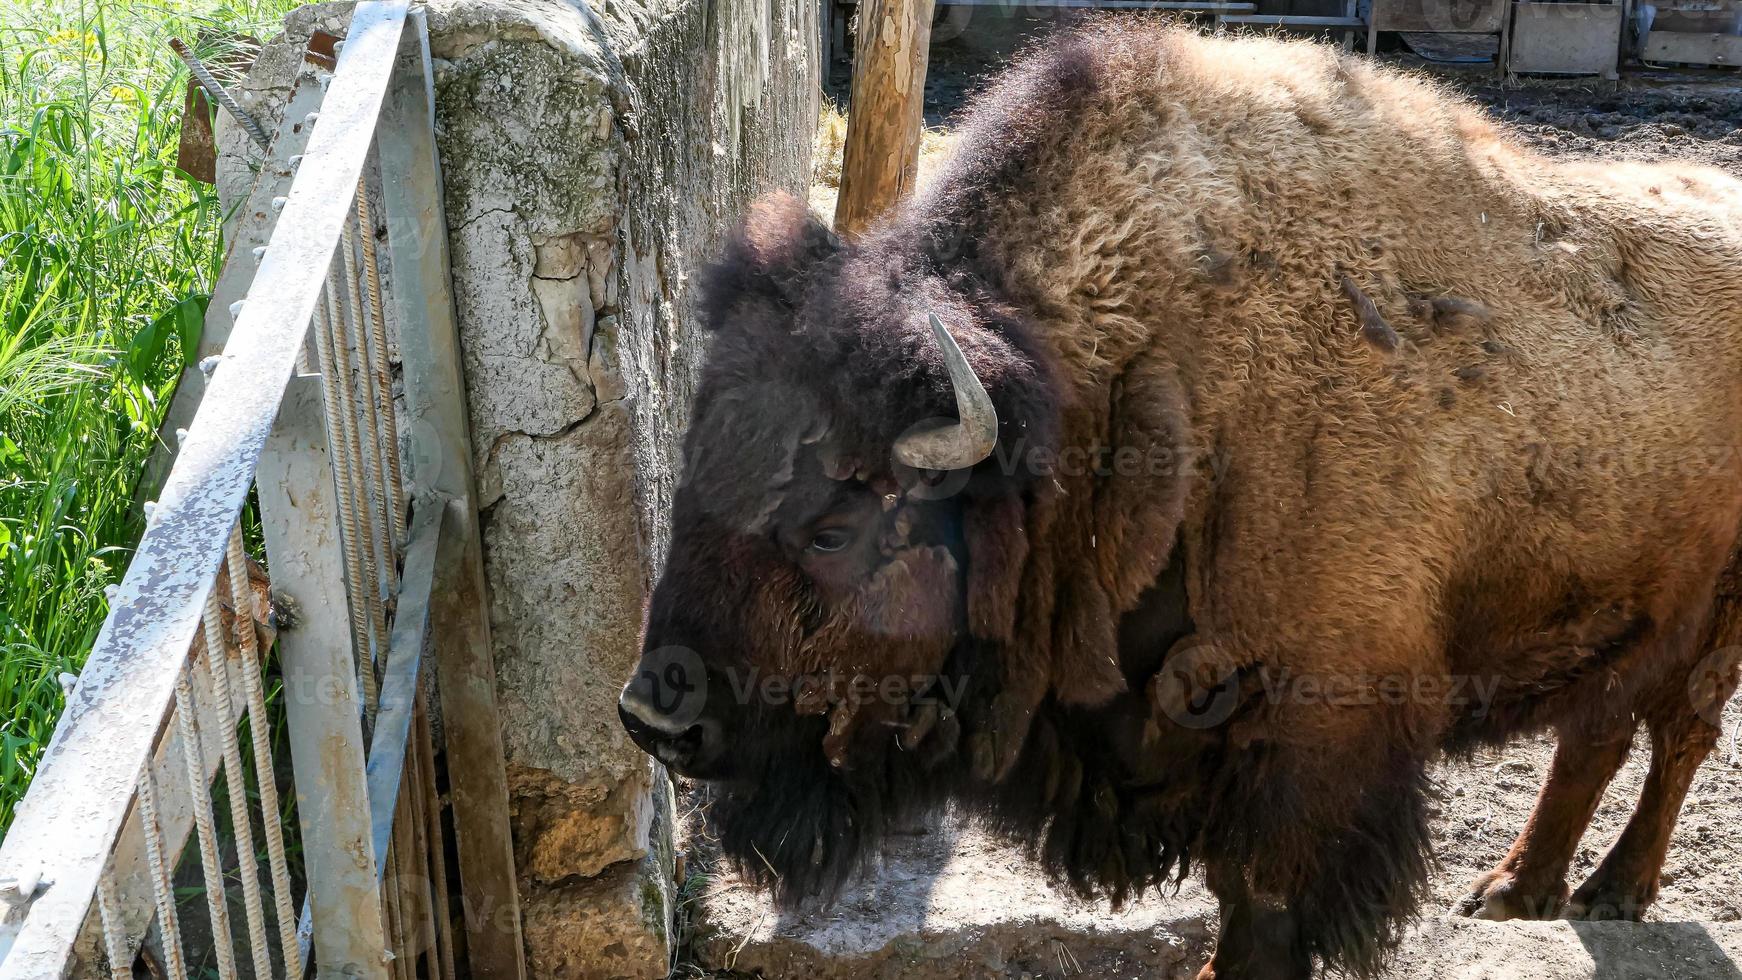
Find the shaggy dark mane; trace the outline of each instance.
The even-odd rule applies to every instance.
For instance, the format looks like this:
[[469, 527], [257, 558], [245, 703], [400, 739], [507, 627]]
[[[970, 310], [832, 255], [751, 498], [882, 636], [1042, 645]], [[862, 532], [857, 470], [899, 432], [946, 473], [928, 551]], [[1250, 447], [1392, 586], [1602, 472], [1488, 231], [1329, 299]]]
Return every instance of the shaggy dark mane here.
[[1051, 138], [1066, 130], [1098, 94], [1108, 65], [1102, 32], [1112, 26], [1087, 18], [1080, 29], [1054, 34], [1030, 45], [982, 91], [974, 95], [953, 134], [954, 150], [945, 165], [891, 221], [891, 238], [919, 245], [919, 252], [936, 273], [955, 276], [965, 269], [1015, 298], [1021, 298], [1022, 282], [1008, 278], [1007, 269], [980, 252], [989, 237], [987, 204], [1034, 192], [1028, 176]]

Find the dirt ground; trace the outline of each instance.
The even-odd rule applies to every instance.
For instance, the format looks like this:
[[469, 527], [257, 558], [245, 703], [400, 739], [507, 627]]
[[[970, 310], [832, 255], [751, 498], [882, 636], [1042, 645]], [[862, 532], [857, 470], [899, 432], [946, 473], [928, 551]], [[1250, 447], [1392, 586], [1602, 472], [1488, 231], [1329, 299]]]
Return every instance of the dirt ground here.
[[[1447, 956], [1410, 970], [1406, 954], [1397, 976], [1548, 977], [1592, 975], [1555, 971], [1555, 956], [1596, 956], [1603, 943], [1626, 951], [1662, 944], [1670, 957], [1689, 959], [1670, 926], [1648, 934], [1606, 933], [1596, 939], [1581, 926], [1536, 934], [1531, 926], [1506, 934], [1507, 954], [1544, 965], [1540, 971], [1490, 962], [1494, 938], [1460, 922], [1433, 921], [1455, 903], [1469, 881], [1501, 858], [1530, 811], [1554, 749], [1552, 737], [1526, 739], [1503, 750], [1443, 762], [1437, 767], [1433, 812], [1439, 864], [1432, 877], [1427, 925], [1435, 931], [1426, 944]], [[1485, 71], [1444, 72], [1446, 79], [1509, 124], [1522, 141], [1551, 156], [1697, 160], [1742, 177], [1742, 73], [1641, 74], [1618, 84], [1587, 81], [1537, 81], [1502, 87]], [[1725, 710], [1725, 740], [1700, 771], [1682, 813], [1662, 880], [1661, 896], [1645, 917], [1655, 923], [1737, 923], [1742, 918], [1742, 763], [1736, 746], [1742, 715], [1741, 698]], [[976, 22], [962, 37], [934, 46], [927, 88], [927, 124], [945, 131], [969, 94], [1026, 39], [1047, 28], [1045, 17]], [[1578, 852], [1568, 885], [1575, 887], [1593, 870], [1630, 815], [1649, 764], [1649, 747], [1642, 739], [1609, 790]], [[1117, 968], [1103, 975], [1166, 975], [1204, 939], [1177, 916], [1167, 924], [1175, 947], [1161, 961], [1140, 953], [1157, 927], [1134, 927], [1129, 973]], [[1626, 954], [1594, 975], [1621, 977], [1672, 976], [1661, 968], [1624, 966]], [[1705, 967], [1690, 962], [1685, 976], [1742, 976], [1721, 952]], [[1180, 896], [1177, 912], [1191, 922], [1202, 917], [1206, 897], [1195, 891]], [[890, 895], [872, 891], [859, 911], [876, 919], [891, 914]], [[824, 215], [832, 214], [834, 189], [826, 178], [814, 190], [811, 201]], [[947, 136], [932, 141], [921, 173], [935, 164], [947, 144]], [[1061, 957], [1056, 972], [1039, 963], [1034, 972], [1097, 975], [1093, 969], [1069, 969]], [[845, 94], [846, 71], [837, 65], [831, 87], [838, 100]], [[834, 923], [849, 921], [856, 912], [851, 903], [826, 915]], [[820, 148], [838, 153], [838, 141], [824, 138]], [[977, 851], [984, 842], [966, 838], [958, 843]], [[1556, 943], [1571, 943], [1572, 954], [1557, 953]], [[1403, 58], [1405, 67], [1422, 68], [1420, 60]]]
[[1541, 83], [1504, 90], [1482, 80], [1462, 86], [1470, 95], [1511, 125], [1525, 143], [1550, 156], [1697, 161], [1742, 176], [1742, 73], [1713, 73], [1697, 76], [1698, 81], [1674, 81], [1666, 73], [1629, 81], [1625, 90], [1605, 83]]

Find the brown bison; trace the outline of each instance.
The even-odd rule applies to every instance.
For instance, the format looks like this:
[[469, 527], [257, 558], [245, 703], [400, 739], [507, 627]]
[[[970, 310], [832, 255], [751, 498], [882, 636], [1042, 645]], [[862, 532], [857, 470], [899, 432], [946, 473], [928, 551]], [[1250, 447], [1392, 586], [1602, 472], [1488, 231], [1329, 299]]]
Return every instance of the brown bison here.
[[[829, 890], [852, 872], [891, 823], [951, 805], [1028, 844], [1058, 881], [1118, 902], [1202, 866], [1221, 907], [1219, 943], [1203, 978], [1301, 978], [1318, 965], [1371, 975], [1417, 904], [1428, 858], [1427, 769], [1436, 756], [1552, 728], [1561, 742], [1535, 812], [1506, 859], [1474, 884], [1460, 911], [1489, 917], [1636, 916], [1649, 902], [1688, 781], [1719, 735], [1717, 712], [1735, 688], [1742, 469], [1742, 184], [1703, 168], [1551, 162], [1522, 148], [1483, 114], [1433, 86], [1308, 43], [1221, 39], [1130, 21], [1070, 31], [1022, 59], [977, 100], [945, 169], [911, 202], [856, 241], [842, 242], [792, 198], [756, 206], [706, 283], [710, 351], [690, 428], [668, 559], [651, 602], [643, 659], [620, 704], [631, 737], [677, 772], [711, 784], [711, 821], [727, 854], [786, 899]], [[1564, 879], [1581, 833], [1642, 722], [1652, 738], [1651, 772], [1633, 821], [1594, 874], [1570, 895]]]

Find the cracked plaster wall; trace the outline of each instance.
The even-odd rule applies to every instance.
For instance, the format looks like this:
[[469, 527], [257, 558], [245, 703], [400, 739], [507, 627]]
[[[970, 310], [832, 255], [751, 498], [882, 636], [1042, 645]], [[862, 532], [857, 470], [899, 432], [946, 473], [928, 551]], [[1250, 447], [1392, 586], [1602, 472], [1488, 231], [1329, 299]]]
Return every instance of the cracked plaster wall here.
[[429, 7], [456, 297], [469, 392], [498, 677], [531, 964], [539, 976], [664, 976], [668, 956], [670, 802], [662, 777], [627, 740], [616, 721], [615, 698], [638, 653], [642, 613], [665, 539], [664, 515], [676, 480], [678, 447], [703, 347], [687, 277], [714, 253], [731, 221], [756, 193], [806, 186], [818, 91], [816, 6], [804, 0], [649, 0], [599, 3], [434, 0]]

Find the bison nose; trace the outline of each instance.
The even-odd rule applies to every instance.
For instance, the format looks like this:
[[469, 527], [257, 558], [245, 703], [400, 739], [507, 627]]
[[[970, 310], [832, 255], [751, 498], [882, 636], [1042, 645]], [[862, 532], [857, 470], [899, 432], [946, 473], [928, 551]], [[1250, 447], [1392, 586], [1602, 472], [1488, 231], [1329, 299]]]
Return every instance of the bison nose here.
[[635, 744], [676, 772], [688, 776], [706, 779], [712, 766], [720, 758], [723, 741], [721, 726], [715, 720], [701, 716], [705, 700], [700, 678], [669, 665], [649, 664], [644, 660], [640, 670], [624, 687], [619, 700], [619, 719]]

